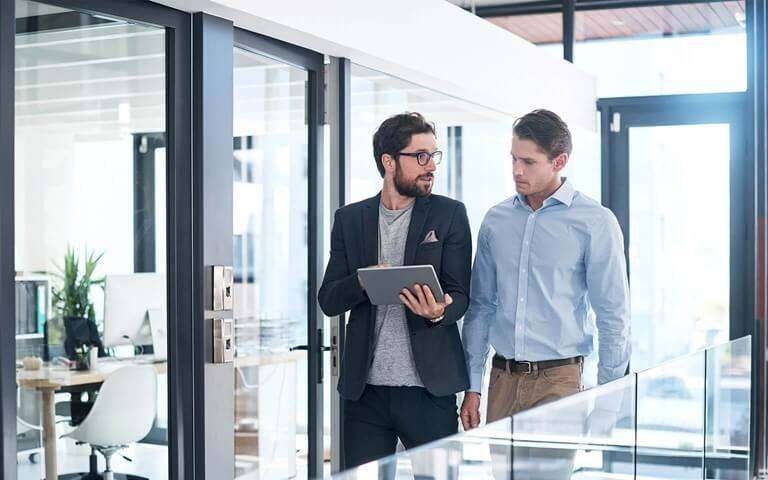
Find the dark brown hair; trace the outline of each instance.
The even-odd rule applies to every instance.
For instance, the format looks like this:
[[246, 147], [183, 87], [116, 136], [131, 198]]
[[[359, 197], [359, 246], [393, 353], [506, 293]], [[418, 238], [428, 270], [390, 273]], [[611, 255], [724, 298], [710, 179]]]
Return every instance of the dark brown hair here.
[[373, 137], [373, 149], [376, 165], [383, 179], [385, 171], [382, 161], [382, 155], [388, 154], [396, 158], [397, 154], [404, 148], [410, 144], [412, 136], [417, 134], [428, 133], [436, 135], [434, 124], [426, 120], [421, 114], [414, 112], [405, 112], [405, 113], [394, 115], [385, 120], [379, 127]]
[[513, 134], [520, 139], [533, 141], [547, 156], [551, 160], [563, 153], [570, 155], [572, 148], [572, 141], [571, 134], [566, 123], [556, 113], [543, 109], [537, 109], [516, 120], [513, 127]]

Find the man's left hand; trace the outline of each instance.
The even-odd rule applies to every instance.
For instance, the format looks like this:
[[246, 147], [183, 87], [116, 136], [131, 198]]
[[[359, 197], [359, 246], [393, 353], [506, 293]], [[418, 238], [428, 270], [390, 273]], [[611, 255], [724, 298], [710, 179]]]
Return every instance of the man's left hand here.
[[442, 302], [437, 301], [428, 285], [415, 284], [413, 287], [413, 294], [409, 289], [405, 288], [401, 291], [400, 300], [415, 314], [430, 320], [440, 319], [444, 315], [446, 307], [454, 301], [449, 294], [445, 294]]

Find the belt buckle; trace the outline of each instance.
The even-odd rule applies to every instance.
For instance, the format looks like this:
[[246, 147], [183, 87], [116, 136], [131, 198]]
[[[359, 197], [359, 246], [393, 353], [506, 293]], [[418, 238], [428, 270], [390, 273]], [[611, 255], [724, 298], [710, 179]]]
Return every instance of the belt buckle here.
[[527, 366], [527, 371], [524, 371], [518, 373], [526, 374], [530, 374], [533, 372], [532, 363], [531, 361], [519, 361], [518, 364], [522, 364]]

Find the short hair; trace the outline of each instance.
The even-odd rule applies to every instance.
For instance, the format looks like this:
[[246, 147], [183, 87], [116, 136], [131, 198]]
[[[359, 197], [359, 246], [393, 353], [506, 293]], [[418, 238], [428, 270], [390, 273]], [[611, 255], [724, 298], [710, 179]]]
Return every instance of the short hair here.
[[537, 109], [517, 119], [514, 123], [513, 130], [513, 134], [521, 139], [533, 141], [547, 156], [550, 160], [564, 153], [570, 155], [572, 148], [572, 137], [567, 125], [558, 115], [551, 111], [543, 109]]
[[407, 112], [395, 115], [386, 119], [379, 127], [373, 137], [373, 149], [376, 165], [382, 177], [386, 176], [381, 156], [387, 154], [395, 156], [404, 148], [410, 144], [412, 136], [417, 134], [430, 133], [436, 135], [435, 127], [433, 123], [426, 120], [420, 113], [414, 112]]

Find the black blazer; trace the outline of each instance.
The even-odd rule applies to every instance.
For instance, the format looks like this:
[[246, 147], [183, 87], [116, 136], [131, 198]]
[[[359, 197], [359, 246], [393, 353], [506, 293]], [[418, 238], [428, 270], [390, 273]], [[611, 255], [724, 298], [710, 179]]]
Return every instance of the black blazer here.
[[[412, 212], [406, 241], [404, 265], [432, 264], [444, 291], [452, 296], [454, 302], [446, 308], [444, 318], [435, 324], [405, 308], [416, 369], [426, 389], [434, 395], [442, 396], [466, 390], [469, 384], [466, 362], [456, 322], [463, 316], [468, 306], [471, 269], [471, 235], [465, 206], [461, 202], [437, 195], [417, 199]], [[379, 195], [341, 208], [335, 214], [331, 243], [331, 255], [318, 296], [320, 306], [327, 316], [336, 316], [351, 310], [347, 326], [338, 390], [343, 397], [350, 400], [358, 400], [363, 393], [372, 361], [374, 327], [377, 313], [358, 281], [356, 269], [378, 264]], [[431, 229], [436, 235], [438, 242], [421, 244]]]

